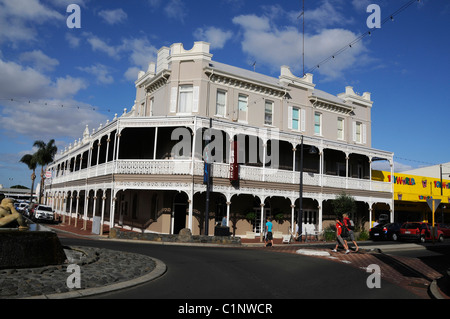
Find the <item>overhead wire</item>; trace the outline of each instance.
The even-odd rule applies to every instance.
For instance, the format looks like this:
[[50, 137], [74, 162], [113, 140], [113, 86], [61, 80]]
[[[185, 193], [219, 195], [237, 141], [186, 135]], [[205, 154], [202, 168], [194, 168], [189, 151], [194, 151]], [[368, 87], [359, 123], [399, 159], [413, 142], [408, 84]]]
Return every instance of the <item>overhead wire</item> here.
[[54, 107], [69, 108], [76, 109], [80, 110], [80, 109], [96, 111], [102, 113], [111, 113], [111, 109], [107, 109], [107, 110], [101, 108], [97, 106], [92, 106], [79, 104], [67, 103], [45, 102], [39, 100], [35, 100], [24, 98], [8, 98], [0, 97], [0, 104], [2, 102], [1, 101], [12, 102], [23, 104], [32, 104], [37, 105]]
[[[360, 35], [352, 41], [341, 48], [328, 57], [316, 64], [311, 68], [306, 71], [303, 75], [307, 73], [311, 73], [315, 70], [320, 68], [320, 66], [334, 59], [339, 55], [349, 49], [357, 43], [366, 37], [371, 35], [377, 28], [371, 29]], [[398, 15], [405, 10], [415, 2], [419, 2], [422, 0], [410, 0], [398, 9], [389, 15], [384, 18], [380, 23], [382, 25], [389, 21], [394, 21], [394, 17]]]

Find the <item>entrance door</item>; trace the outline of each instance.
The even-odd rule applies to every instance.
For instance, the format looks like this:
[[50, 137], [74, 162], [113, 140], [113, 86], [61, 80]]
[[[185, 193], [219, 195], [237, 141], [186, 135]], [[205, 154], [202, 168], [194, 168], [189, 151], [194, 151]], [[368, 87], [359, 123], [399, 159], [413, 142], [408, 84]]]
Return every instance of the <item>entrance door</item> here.
[[181, 231], [180, 230], [186, 227], [186, 214], [188, 205], [187, 204], [187, 196], [185, 193], [181, 192], [177, 194], [176, 194], [174, 198], [173, 211], [173, 234], [177, 234]]
[[186, 211], [187, 205], [185, 204], [174, 204], [174, 226], [173, 233], [177, 235], [180, 231], [180, 230], [186, 227]]

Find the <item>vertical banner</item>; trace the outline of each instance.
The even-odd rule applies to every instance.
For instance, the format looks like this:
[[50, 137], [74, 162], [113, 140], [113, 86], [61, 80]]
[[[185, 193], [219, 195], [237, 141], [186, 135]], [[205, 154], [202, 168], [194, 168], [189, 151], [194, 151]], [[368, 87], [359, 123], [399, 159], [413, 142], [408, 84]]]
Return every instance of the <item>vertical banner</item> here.
[[235, 181], [239, 180], [239, 176], [238, 157], [238, 143], [237, 141], [233, 141], [232, 143], [231, 141], [230, 160], [230, 173], [229, 177], [230, 181]]
[[208, 185], [210, 180], [211, 166], [211, 162], [210, 164], [211, 159], [210, 148], [209, 144], [205, 146], [204, 159], [204, 173], [203, 184]]

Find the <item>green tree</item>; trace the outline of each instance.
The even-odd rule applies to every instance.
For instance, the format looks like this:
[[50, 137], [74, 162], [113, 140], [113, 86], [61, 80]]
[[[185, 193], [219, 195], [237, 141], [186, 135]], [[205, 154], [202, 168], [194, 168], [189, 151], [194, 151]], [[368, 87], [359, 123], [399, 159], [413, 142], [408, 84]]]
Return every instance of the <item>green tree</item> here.
[[356, 204], [354, 199], [352, 196], [345, 194], [347, 193], [343, 193], [339, 195], [338, 195], [334, 201], [332, 202], [333, 210], [337, 217], [342, 218], [343, 213], [347, 213], [349, 216], [353, 216], [353, 215], [356, 211]]
[[39, 148], [35, 154], [37, 162], [41, 167], [41, 179], [39, 199], [40, 204], [43, 192], [45, 176], [44, 175], [44, 169], [48, 164], [52, 163], [57, 152], [57, 148], [55, 145], [55, 141], [56, 140], [52, 139], [47, 143], [40, 140], [35, 141], [33, 146]]
[[35, 170], [37, 166], [37, 161], [35, 156], [30, 154], [25, 154], [19, 161], [27, 165], [30, 170], [32, 170], [31, 178], [32, 182], [31, 188], [30, 203], [32, 202], [33, 196], [34, 183], [36, 178], [35, 171]]

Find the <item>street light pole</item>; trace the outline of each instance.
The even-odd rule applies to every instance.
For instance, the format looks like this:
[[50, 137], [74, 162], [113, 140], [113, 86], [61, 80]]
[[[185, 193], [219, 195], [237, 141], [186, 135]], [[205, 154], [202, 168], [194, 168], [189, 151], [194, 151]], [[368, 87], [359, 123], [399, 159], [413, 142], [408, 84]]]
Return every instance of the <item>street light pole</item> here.
[[206, 163], [205, 165], [207, 178], [206, 183], [206, 191], [205, 224], [205, 235], [208, 236], [209, 234], [209, 218], [210, 200], [211, 180], [212, 176], [211, 175], [212, 171], [211, 156], [211, 151], [210, 147], [211, 139], [212, 117], [209, 120], [209, 126], [207, 138], [206, 153]]
[[303, 209], [303, 146], [304, 148], [303, 139], [303, 135], [301, 136], [300, 155], [300, 172], [299, 193], [299, 206], [297, 223], [298, 225], [298, 232], [300, 239], [301, 242], [302, 240], [302, 229]]

